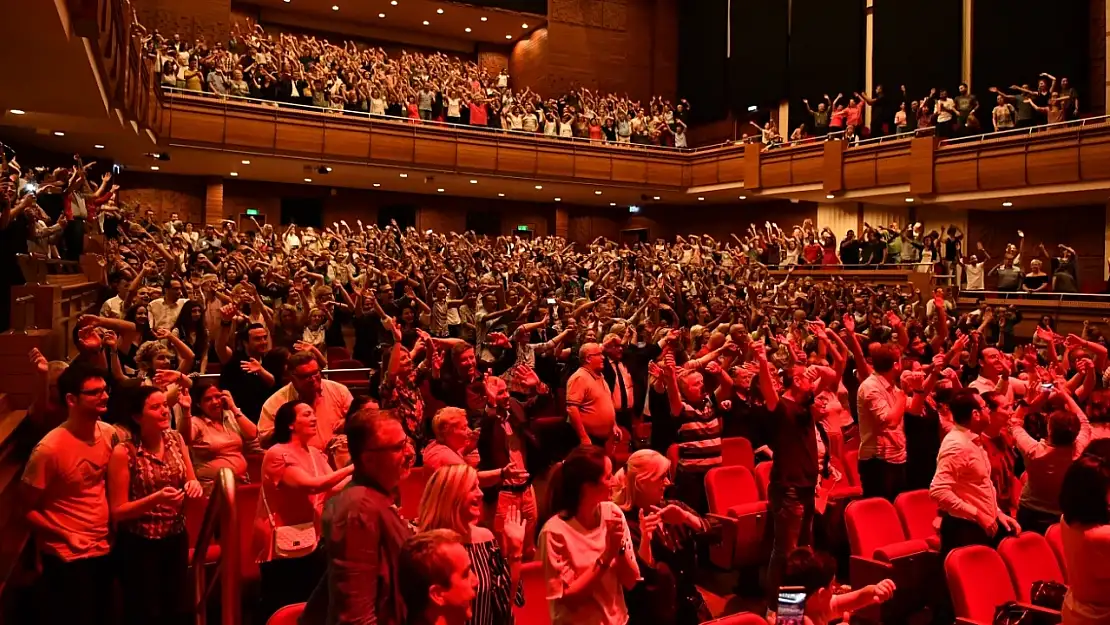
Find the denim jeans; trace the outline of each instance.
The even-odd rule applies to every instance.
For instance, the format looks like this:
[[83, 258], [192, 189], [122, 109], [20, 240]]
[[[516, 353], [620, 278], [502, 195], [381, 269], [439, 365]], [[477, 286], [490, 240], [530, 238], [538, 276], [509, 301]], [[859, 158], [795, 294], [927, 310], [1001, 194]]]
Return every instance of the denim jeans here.
[[767, 529], [772, 547], [771, 555], [766, 578], [768, 599], [776, 606], [778, 591], [784, 572], [787, 556], [797, 547], [811, 544], [813, 527], [815, 499], [815, 488], [801, 488], [776, 485], [771, 484], [768, 491], [769, 509]]

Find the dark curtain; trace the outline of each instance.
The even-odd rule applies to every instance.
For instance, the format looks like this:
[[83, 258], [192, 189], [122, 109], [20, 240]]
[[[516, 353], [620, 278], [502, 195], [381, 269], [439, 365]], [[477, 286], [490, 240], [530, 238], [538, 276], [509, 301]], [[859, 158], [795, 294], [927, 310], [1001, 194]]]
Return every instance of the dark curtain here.
[[[946, 88], [953, 97], [961, 80], [962, 36], [962, 0], [930, 0], [926, 3], [906, 0], [875, 0], [873, 14], [874, 25], [873, 66], [874, 85], [883, 85], [886, 94], [896, 97], [901, 86], [906, 85], [908, 98], [912, 100], [926, 96], [931, 88]], [[994, 17], [1009, 26], [1007, 10]]]
[[788, 96], [787, 87], [788, 76], [789, 0], [731, 0], [731, 57], [729, 61], [729, 101], [732, 111], [739, 117], [744, 117], [749, 106], [757, 106], [763, 109], [777, 108], [780, 101]]
[[692, 123], [701, 123], [722, 120], [728, 115], [727, 88], [726, 46], [727, 36], [727, 0], [680, 0], [679, 5], [679, 26], [678, 93], [690, 101]]
[[988, 90], [992, 85], [1010, 94], [1009, 86], [1026, 84], [1035, 91], [1040, 72], [1049, 73], [1059, 79], [1067, 77], [1072, 87], [1078, 90], [1081, 112], [1090, 110], [1083, 100], [1090, 95], [1089, 64], [1089, 50], [1090, 2], [1078, 0], [1057, 0], [1047, 4], [1038, 0], [976, 0], [973, 24], [972, 90], [981, 100], [984, 113], [981, 117], [986, 123], [992, 120], [988, 112], [996, 105]]
[[812, 120], [806, 112], [802, 99], [807, 98], [815, 110], [825, 94], [835, 99], [837, 93], [864, 89], [865, 8], [863, 2], [830, 2], [826, 0], [792, 0], [789, 57], [790, 129], [781, 129], [784, 134], [804, 122], [812, 132]]

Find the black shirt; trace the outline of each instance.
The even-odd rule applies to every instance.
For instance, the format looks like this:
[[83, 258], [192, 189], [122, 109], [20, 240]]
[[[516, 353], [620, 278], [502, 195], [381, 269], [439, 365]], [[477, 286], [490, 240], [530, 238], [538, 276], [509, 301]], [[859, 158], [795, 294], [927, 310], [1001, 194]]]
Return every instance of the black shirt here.
[[815, 488], [818, 482], [818, 466], [815, 422], [810, 409], [812, 401], [800, 405], [784, 397], [780, 399], [774, 411], [770, 412], [770, 421], [768, 425], [769, 445], [773, 453], [773, 462], [770, 477], [770, 484], [782, 487]]
[[858, 238], [853, 240], [843, 242], [840, 247], [840, 256], [842, 264], [847, 265], [856, 265], [860, 264], [860, 257], [862, 245]]
[[261, 376], [243, 371], [241, 365], [245, 361], [250, 361], [244, 350], [237, 350], [227, 362], [222, 365], [219, 385], [222, 390], [229, 390], [236, 404], [247, 418], [256, 424], [259, 420], [263, 404], [279, 387], [282, 372], [274, 372], [263, 357], [263, 365], [274, 377], [275, 382], [274, 386], [268, 386]]

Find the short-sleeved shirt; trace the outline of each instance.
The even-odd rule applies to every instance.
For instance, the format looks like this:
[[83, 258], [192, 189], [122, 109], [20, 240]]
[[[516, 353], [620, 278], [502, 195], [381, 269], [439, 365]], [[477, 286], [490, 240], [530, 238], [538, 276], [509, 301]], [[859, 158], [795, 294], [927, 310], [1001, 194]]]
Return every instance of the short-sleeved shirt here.
[[678, 468], [683, 470], [706, 471], [722, 463], [721, 441], [722, 425], [713, 400], [707, 397], [700, 406], [695, 406], [683, 401], [683, 412], [675, 420], [677, 427], [675, 440], [678, 445]]
[[477, 450], [464, 456], [437, 441], [432, 441], [422, 452], [423, 465], [427, 472], [433, 472], [444, 466], [465, 464], [477, 469], [479, 458]]
[[221, 427], [211, 420], [201, 417], [190, 417], [191, 437], [190, 450], [196, 476], [202, 484], [214, 482], [220, 469], [228, 467], [241, 483], [247, 483], [247, 461], [244, 453], [257, 453], [261, 451], [257, 438], [245, 439], [235, 419], [229, 414], [225, 414]]
[[[322, 380], [321, 390], [312, 406], [317, 420], [317, 434], [309, 443], [321, 451], [343, 425], [348, 410], [353, 401], [353, 397], [347, 387], [337, 382]], [[299, 399], [299, 395], [290, 383], [273, 394], [264, 404], [258, 424], [260, 438], [267, 439], [272, 435], [275, 415], [279, 408], [287, 402]]]
[[876, 458], [892, 463], [899, 464], [906, 462], [906, 443], [903, 425], [904, 409], [901, 414], [894, 414], [894, 404], [901, 390], [877, 374], [873, 374], [862, 382], [858, 390], [857, 399], [860, 439], [859, 460]]
[[615, 421], [615, 409], [612, 399], [612, 393], [601, 374], [596, 374], [583, 367], [573, 373], [567, 383], [566, 404], [577, 408], [582, 418], [583, 427], [589, 435], [607, 437], [611, 434]]
[[318, 536], [321, 526], [321, 517], [324, 500], [323, 493], [311, 494], [304, 490], [287, 488], [282, 485], [285, 471], [291, 467], [297, 467], [310, 476], [326, 475], [332, 472], [323, 452], [310, 445], [306, 456], [305, 451], [287, 443], [273, 445], [266, 453], [263, 460], [261, 491], [255, 517], [252, 547], [252, 552], [256, 554], [256, 562], [267, 562], [274, 558], [272, 536], [274, 527], [314, 523]]
[[97, 421], [94, 441], [90, 444], [76, 437], [63, 425], [52, 430], [34, 447], [21, 479], [25, 485], [43, 492], [37, 509], [51, 524], [61, 529], [78, 548], [72, 547], [59, 536], [35, 532], [39, 547], [46, 553], [66, 561], [106, 555], [110, 552], [109, 531], [110, 514], [106, 493], [105, 479], [107, 468], [116, 439], [114, 427]]

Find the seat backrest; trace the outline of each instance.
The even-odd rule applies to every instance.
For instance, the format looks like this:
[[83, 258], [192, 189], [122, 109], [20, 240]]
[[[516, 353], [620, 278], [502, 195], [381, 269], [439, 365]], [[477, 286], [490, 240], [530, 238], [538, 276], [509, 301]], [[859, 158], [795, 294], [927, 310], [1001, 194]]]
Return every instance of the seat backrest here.
[[705, 477], [705, 484], [710, 512], [718, 514], [726, 514], [729, 509], [737, 505], [760, 501], [758, 490], [752, 473], [744, 466], [730, 466], [728, 467], [716, 467], [708, 471]]
[[297, 625], [299, 619], [305, 608], [306, 603], [298, 603], [285, 606], [277, 610], [267, 621], [266, 625]]
[[748, 612], [733, 614], [702, 623], [702, 625], [766, 625], [767, 621], [764, 617]]
[[675, 477], [675, 473], [677, 469], [679, 459], [678, 444], [672, 444], [667, 448], [666, 456], [670, 463], [670, 477], [673, 481]]
[[757, 484], [761, 500], [768, 500], [768, 492], [771, 469], [773, 465], [773, 461], [764, 461], [756, 465], [754, 471]]
[[1032, 584], [1038, 581], [1052, 581], [1064, 584], [1064, 577], [1057, 559], [1045, 537], [1034, 532], [1026, 531], [1015, 537], [1008, 537], [999, 544], [998, 552], [1005, 563], [1019, 601], [1027, 603], [1030, 601]]
[[949, 553], [944, 562], [946, 578], [956, 617], [986, 623], [992, 622], [996, 606], [1018, 599], [1005, 564], [999, 554], [991, 548], [979, 544], [955, 549]]
[[1048, 528], [1046, 532], [1045, 537], [1051, 548], [1057, 560], [1066, 581], [1068, 574], [1064, 552], [1061, 529], [1060, 523], [1055, 523]]
[[750, 469], [755, 469], [755, 463], [754, 454], [751, 442], [747, 438], [741, 437], [727, 437], [721, 439], [722, 447], [722, 458], [724, 466], [731, 466], [735, 465], [744, 466]]
[[258, 565], [255, 561], [257, 554], [253, 550], [254, 527], [260, 496], [260, 483], [238, 485], [236, 489], [236, 504], [239, 528], [240, 554], [240, 570], [244, 581], [258, 580], [259, 574]]
[[403, 518], [413, 520], [417, 518], [419, 510], [419, 503], [426, 484], [430, 476], [425, 467], [414, 467], [405, 478], [401, 480], [399, 487], [401, 502], [400, 508]]
[[930, 496], [928, 490], [923, 489], [900, 493], [893, 502], [898, 514], [906, 536], [910, 539], [925, 539], [937, 534], [935, 523], [937, 516], [937, 506]]
[[891, 544], [905, 541], [906, 537], [893, 505], [887, 500], [880, 498], [870, 498], [853, 501], [845, 508], [845, 522], [852, 555], [873, 558], [876, 550]]
[[849, 484], [852, 486], [860, 486], [860, 482], [858, 470], [858, 462], [859, 452], [857, 447], [844, 452], [843, 457], [844, 471]]
[[514, 601], [513, 614], [517, 623], [532, 625], [550, 625], [550, 615], [548, 603], [546, 596], [547, 591], [542, 562], [532, 561], [523, 564], [521, 568], [521, 581], [523, 588], [524, 606], [516, 606]]
[[351, 358], [351, 354], [346, 347], [338, 346], [332, 346], [327, 348], [326, 354], [326, 358], [329, 364], [329, 368], [340, 368], [330, 363], [333, 363]]

